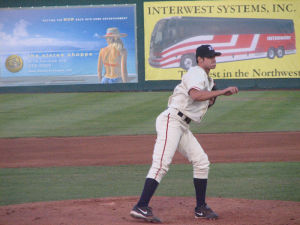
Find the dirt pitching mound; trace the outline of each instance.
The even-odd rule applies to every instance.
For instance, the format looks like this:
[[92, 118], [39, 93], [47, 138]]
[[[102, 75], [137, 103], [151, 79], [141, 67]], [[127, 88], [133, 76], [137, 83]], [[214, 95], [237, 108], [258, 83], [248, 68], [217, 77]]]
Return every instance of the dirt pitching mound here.
[[[219, 219], [215, 221], [210, 221], [202, 219], [195, 219], [193, 214], [194, 204], [194, 198], [188, 197], [155, 197], [152, 199], [153, 213], [163, 221], [163, 224], [184, 225], [200, 224], [205, 225], [279, 225], [287, 224], [292, 225], [300, 224], [300, 202], [276, 201], [270, 201], [250, 200], [236, 199], [208, 198], [208, 204], [219, 214]], [[117, 225], [122, 224], [126, 225], [141, 224], [146, 224], [146, 222], [137, 220], [128, 216], [132, 207], [137, 201], [137, 197], [122, 197], [120, 198], [88, 199], [89, 200], [74, 200], [54, 202], [23, 204], [11, 206], [0, 207], [0, 224], [11, 225], [82, 225], [105, 225], [112, 224]]]

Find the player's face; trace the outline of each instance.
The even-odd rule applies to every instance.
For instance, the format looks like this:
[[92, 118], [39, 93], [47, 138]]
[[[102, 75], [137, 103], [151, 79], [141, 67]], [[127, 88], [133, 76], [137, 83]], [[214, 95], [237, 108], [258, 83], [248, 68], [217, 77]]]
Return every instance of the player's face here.
[[216, 60], [215, 56], [207, 58], [205, 57], [203, 61], [203, 66], [207, 69], [215, 69], [216, 67]]
[[212, 69], [215, 69], [216, 65], [216, 60], [215, 56], [211, 57], [203, 57], [205, 58], [198, 57], [198, 65], [203, 68], [206, 72], [208, 72]]

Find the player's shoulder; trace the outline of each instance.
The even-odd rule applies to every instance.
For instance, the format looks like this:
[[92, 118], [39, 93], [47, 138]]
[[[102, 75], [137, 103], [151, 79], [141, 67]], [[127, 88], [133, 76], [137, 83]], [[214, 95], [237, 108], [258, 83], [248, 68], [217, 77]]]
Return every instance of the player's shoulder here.
[[190, 68], [187, 72], [187, 74], [193, 74], [197, 75], [201, 74], [205, 74], [205, 73], [204, 69], [197, 65], [198, 66], [194, 66]]
[[200, 67], [199, 66], [196, 66], [192, 67], [188, 70], [186, 74], [183, 75], [183, 79], [197, 79], [197, 80], [205, 75], [205, 71]]

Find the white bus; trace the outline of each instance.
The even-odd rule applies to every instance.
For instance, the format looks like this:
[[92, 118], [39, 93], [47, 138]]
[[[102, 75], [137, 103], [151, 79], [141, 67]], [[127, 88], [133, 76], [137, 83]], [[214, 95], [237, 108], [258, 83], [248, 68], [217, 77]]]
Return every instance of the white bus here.
[[287, 54], [296, 54], [295, 32], [293, 20], [283, 19], [266, 19], [244, 18], [219, 18], [197, 17], [171, 17], [159, 20], [156, 24], [152, 32], [151, 38], [150, 49], [149, 63], [152, 67], [159, 68], [182, 68], [186, 70], [195, 65], [195, 51], [197, 47], [203, 44], [209, 44], [213, 46], [215, 50], [222, 53], [222, 56], [217, 57], [217, 62], [226, 62], [268, 57], [270, 60], [276, 56], [280, 58]]

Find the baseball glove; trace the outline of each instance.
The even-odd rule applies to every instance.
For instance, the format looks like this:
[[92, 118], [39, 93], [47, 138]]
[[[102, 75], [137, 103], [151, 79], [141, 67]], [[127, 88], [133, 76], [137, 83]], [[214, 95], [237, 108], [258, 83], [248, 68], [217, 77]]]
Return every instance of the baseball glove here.
[[[209, 101], [209, 103], [208, 108], [209, 108], [214, 105], [217, 98], [218, 97], [213, 97], [215, 98], [211, 98]], [[215, 83], [212, 89], [212, 91], [218, 90], [217, 89], [217, 87]]]

